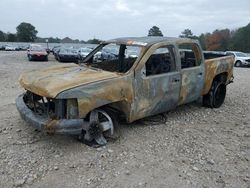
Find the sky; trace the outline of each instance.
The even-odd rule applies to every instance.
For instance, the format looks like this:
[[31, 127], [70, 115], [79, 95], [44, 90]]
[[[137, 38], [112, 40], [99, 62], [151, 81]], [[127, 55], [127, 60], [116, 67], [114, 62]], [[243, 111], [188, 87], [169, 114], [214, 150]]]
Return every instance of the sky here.
[[250, 0], [172, 0], [0, 0], [0, 31], [16, 33], [16, 27], [22, 22], [27, 22], [34, 25], [40, 37], [56, 37], [63, 38], [67, 36], [73, 39], [87, 40], [92, 38], [96, 38], [104, 40], [120, 37], [131, 36], [146, 36], [150, 28], [155, 25], [159, 27], [164, 36], [176, 37], [180, 35], [183, 30], [187, 28], [191, 29], [196, 36], [202, 33], [211, 32], [217, 29], [225, 29], [223, 28], [235, 29], [247, 25], [250, 21]]

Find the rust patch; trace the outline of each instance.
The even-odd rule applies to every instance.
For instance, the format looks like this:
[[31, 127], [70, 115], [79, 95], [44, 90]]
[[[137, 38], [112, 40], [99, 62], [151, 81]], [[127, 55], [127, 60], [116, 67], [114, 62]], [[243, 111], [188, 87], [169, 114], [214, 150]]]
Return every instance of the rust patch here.
[[84, 67], [79, 67], [81, 66], [71, 63], [68, 65], [62, 65], [50, 67], [50, 68], [27, 72], [21, 75], [19, 79], [20, 84], [26, 89], [41, 96], [53, 98], [59, 93], [65, 90], [82, 85], [102, 80], [119, 77], [119, 75], [115, 73], [99, 70], [95, 70]]
[[58, 120], [52, 119], [50, 119], [45, 126], [45, 128], [46, 132], [50, 134], [54, 134], [55, 132], [55, 130], [58, 125]]
[[213, 80], [214, 79], [216, 75], [223, 73], [227, 73], [227, 81], [225, 82], [229, 83], [230, 80], [233, 75], [233, 67], [234, 59], [235, 58], [226, 56], [224, 57], [217, 58], [206, 60], [205, 63], [205, 80], [204, 87], [202, 93], [202, 95], [204, 95], [208, 93], [211, 87]]

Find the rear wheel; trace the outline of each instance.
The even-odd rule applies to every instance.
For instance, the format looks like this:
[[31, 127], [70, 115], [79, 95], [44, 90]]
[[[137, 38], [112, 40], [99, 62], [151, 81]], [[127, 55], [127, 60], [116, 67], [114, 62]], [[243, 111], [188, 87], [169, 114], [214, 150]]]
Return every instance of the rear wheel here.
[[31, 61], [32, 61], [32, 56], [30, 55], [28, 55], [28, 60]]
[[223, 81], [215, 80], [214, 80], [211, 88], [208, 94], [204, 96], [203, 97], [203, 105], [207, 107], [214, 108], [219, 108], [224, 102], [226, 94], [226, 85]]
[[241, 67], [241, 61], [236, 61], [235, 66], [236, 67]]

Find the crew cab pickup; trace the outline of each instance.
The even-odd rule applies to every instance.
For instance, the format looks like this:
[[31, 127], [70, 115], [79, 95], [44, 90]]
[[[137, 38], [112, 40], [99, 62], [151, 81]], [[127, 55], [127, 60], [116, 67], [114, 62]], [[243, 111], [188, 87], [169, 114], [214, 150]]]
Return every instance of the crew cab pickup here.
[[[190, 39], [161, 37], [133, 37], [131, 38], [122, 38], [110, 40], [102, 43], [90, 52], [80, 64], [71, 64], [54, 66], [49, 68], [41, 69], [23, 73], [20, 77], [19, 82], [26, 92], [20, 95], [16, 100], [16, 106], [23, 119], [36, 127], [36, 129], [52, 133], [80, 135], [85, 141], [103, 145], [107, 143], [107, 138], [114, 136], [118, 125], [117, 121], [122, 119], [131, 122], [149, 116], [165, 112], [183, 104], [189, 103], [198, 99], [202, 99], [205, 107], [218, 108], [223, 104], [226, 94], [226, 86], [233, 81], [233, 66], [234, 60], [233, 56], [228, 56], [217, 54], [203, 53], [198, 41]], [[106, 59], [96, 61], [95, 54], [99, 53], [104, 50], [110, 50], [114, 55], [111, 59], [105, 58]], [[128, 56], [131, 52], [134, 56]]]

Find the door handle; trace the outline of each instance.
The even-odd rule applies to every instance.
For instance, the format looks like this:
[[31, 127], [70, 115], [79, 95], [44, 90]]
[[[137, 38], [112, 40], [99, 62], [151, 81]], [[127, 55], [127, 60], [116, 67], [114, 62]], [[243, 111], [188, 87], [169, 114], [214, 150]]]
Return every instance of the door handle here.
[[201, 72], [197, 74], [200, 76], [202, 76], [204, 74]]
[[173, 82], [179, 82], [181, 80], [176, 78], [171, 81]]

